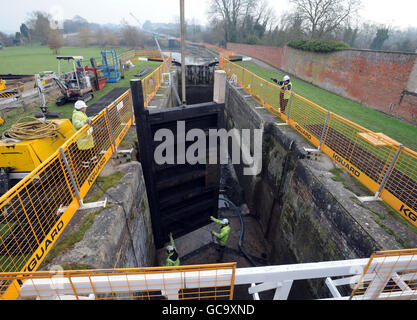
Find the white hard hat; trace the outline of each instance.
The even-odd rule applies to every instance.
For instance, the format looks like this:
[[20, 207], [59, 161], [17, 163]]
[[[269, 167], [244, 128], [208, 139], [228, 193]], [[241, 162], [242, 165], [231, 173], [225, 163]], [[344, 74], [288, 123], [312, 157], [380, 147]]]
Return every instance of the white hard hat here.
[[87, 108], [88, 107], [84, 101], [80, 100], [76, 102], [75, 105], [75, 109], [80, 110], [84, 108]]
[[174, 247], [172, 245], [168, 245], [166, 249], [168, 253], [173, 252], [174, 251]]
[[222, 224], [226, 225], [229, 224], [229, 223], [228, 219], [223, 219], [222, 222]]
[[289, 81], [290, 79], [291, 78], [287, 75], [285, 75], [283, 79], [283, 81]]

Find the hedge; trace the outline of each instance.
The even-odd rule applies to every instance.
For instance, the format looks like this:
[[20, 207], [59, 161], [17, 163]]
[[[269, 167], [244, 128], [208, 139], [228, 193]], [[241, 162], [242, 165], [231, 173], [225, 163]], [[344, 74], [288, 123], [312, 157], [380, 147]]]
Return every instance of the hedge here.
[[350, 47], [347, 43], [330, 40], [312, 40], [299, 39], [291, 41], [286, 44], [290, 47], [301, 50], [314, 52], [327, 53], [345, 49], [350, 48]]

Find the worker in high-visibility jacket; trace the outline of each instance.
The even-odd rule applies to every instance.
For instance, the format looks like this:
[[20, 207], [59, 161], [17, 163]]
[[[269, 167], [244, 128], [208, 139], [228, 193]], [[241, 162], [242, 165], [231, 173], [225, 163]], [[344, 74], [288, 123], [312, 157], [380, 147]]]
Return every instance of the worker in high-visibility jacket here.
[[[79, 136], [77, 140], [77, 145], [80, 152], [81, 164], [82, 168], [89, 168], [91, 163], [91, 162], [95, 163], [97, 162], [97, 158], [94, 153], [94, 148], [93, 127], [90, 127], [86, 131]], [[86, 114], [87, 106], [84, 101], [80, 100], [75, 103], [75, 109], [72, 116], [72, 123], [74, 127], [77, 131], [84, 127], [87, 123], [90, 126], [92, 125], [92, 121]]]
[[220, 256], [217, 262], [221, 262], [223, 258], [224, 252], [229, 238], [230, 230], [231, 230], [230, 225], [228, 219], [224, 219], [220, 220], [215, 218], [211, 215], [210, 219], [221, 226], [219, 234], [218, 232], [212, 231], [212, 233], [216, 238], [217, 242], [220, 246], [219, 250], [220, 252]]
[[278, 81], [277, 79], [271, 78], [271, 79], [281, 87], [280, 98], [280, 106], [279, 110], [281, 113], [285, 113], [285, 110], [288, 104], [291, 94], [292, 88], [292, 84], [288, 75], [285, 75], [282, 81]]
[[170, 238], [170, 244], [166, 247], [167, 255], [166, 261], [164, 265], [165, 266], [178, 266], [180, 265], [180, 261], [176, 246], [175, 245], [172, 235], [172, 233], [171, 232], [169, 236]]

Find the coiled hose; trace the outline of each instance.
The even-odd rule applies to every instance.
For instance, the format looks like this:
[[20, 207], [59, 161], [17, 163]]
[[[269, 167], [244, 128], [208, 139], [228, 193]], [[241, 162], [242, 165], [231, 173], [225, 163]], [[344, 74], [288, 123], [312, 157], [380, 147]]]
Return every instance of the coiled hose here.
[[[65, 138], [61, 132], [59, 132], [61, 126], [53, 121], [42, 121], [34, 117], [27, 116], [21, 118], [8, 130], [3, 133], [2, 139], [8, 139], [29, 140], [47, 138], [51, 138], [55, 137], [59, 134]], [[24, 121], [26, 120], [32, 120], [30, 121]]]
[[219, 195], [219, 199], [228, 203], [235, 211], [238, 215], [240, 219], [241, 227], [241, 231], [238, 245], [240, 250], [245, 257], [245, 258], [249, 260], [253, 266], [257, 267], [258, 266], [257, 264], [243, 248], [244, 225], [244, 224], [240, 211], [240, 210], [234, 203], [221, 194]]

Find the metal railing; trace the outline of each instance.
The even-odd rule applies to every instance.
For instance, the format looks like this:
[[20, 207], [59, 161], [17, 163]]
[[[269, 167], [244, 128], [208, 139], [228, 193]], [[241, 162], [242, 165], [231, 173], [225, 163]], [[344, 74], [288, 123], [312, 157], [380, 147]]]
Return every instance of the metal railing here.
[[375, 299], [382, 300], [415, 300], [417, 296], [417, 249], [410, 249], [408, 250], [399, 250], [375, 252], [370, 258], [361, 276], [355, 286], [350, 297], [351, 300]]
[[382, 199], [415, 226], [417, 226], [417, 153], [394, 140], [381, 133], [375, 133], [323, 108], [299, 95], [293, 92], [285, 92], [290, 95], [284, 113], [278, 110], [284, 106], [282, 95], [285, 91], [275, 84], [261, 78], [253, 73], [221, 56], [219, 63], [222, 69], [267, 109], [296, 130], [311, 143], [337, 163], [376, 195], [362, 200], [371, 200]]
[[159, 67], [146, 77], [142, 80], [143, 88], [143, 92], [145, 103], [147, 106], [149, 103], [156, 94], [164, 80], [164, 75], [168, 73], [171, 67], [172, 63], [172, 54], [167, 58], [165, 58], [166, 64], [162, 63]]
[[233, 298], [236, 263], [224, 263], [225, 264], [179, 266], [175, 267], [157, 267], [122, 269], [106, 270], [52, 271], [43, 271], [28, 273], [6, 273], [0, 274], [0, 283], [14, 283], [13, 287], [18, 293], [17, 299], [64, 300], [155, 300], [161, 299], [178, 300], [229, 300]]
[[133, 60], [133, 61], [139, 58], [140, 57], [144, 57], [153, 59], [153, 58], [157, 59], [161, 58], [161, 56], [159, 50], [131, 50], [124, 52], [119, 55], [119, 58], [123, 60], [124, 62], [128, 60]]
[[[129, 89], [113, 103], [107, 107], [92, 119], [92, 126], [86, 125], [67, 141], [60, 148], [38, 167], [0, 198], [0, 272], [35, 271], [39, 266], [77, 210], [83, 203], [84, 198], [99, 174], [119, 145], [133, 122], [133, 114], [131, 94]], [[3, 297], [12, 298], [18, 294], [14, 288], [3, 284], [0, 293]]]
[[295, 281], [313, 280], [314, 286], [320, 293], [316, 292], [318, 299], [345, 300], [379, 300], [383, 299], [396, 300], [417, 299], [417, 249], [376, 252], [370, 258], [267, 266], [262, 267], [236, 268], [236, 263], [179, 266], [124, 269], [63, 271], [65, 270], [8, 273], [0, 273], [0, 284], [3, 286], [11, 283], [17, 294], [15, 299], [66, 300], [113, 300], [130, 299], [153, 300], [158, 299], [181, 300], [197, 299], [218, 300], [233, 299], [235, 287], [241, 292], [242, 286], [254, 300], [265, 299], [263, 293], [273, 290], [273, 300], [287, 300]]

